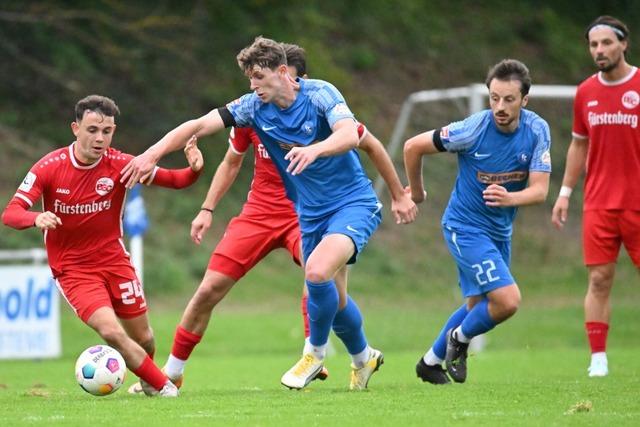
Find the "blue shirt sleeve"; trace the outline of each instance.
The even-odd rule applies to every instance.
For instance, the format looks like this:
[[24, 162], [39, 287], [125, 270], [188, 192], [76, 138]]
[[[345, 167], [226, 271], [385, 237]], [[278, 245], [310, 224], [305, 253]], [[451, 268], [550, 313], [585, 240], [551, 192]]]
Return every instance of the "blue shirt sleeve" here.
[[480, 135], [483, 128], [486, 123], [488, 115], [488, 109], [474, 114], [461, 121], [451, 123], [440, 130], [440, 140], [446, 151], [453, 152], [464, 152], [469, 150], [477, 140]]
[[537, 140], [534, 147], [533, 156], [530, 165], [529, 170], [535, 172], [551, 172], [551, 167], [550, 144], [551, 146], [550, 130], [547, 122], [540, 118], [534, 121], [532, 128]]
[[226, 107], [233, 116], [236, 122], [236, 127], [249, 127], [253, 126], [253, 119], [259, 100], [255, 93], [249, 93], [227, 104]]
[[316, 80], [314, 89], [310, 96], [312, 104], [325, 116], [330, 127], [332, 127], [338, 121], [345, 118], [350, 118], [355, 120], [353, 113], [350, 110], [342, 94], [338, 91], [336, 87], [329, 83], [324, 81]]

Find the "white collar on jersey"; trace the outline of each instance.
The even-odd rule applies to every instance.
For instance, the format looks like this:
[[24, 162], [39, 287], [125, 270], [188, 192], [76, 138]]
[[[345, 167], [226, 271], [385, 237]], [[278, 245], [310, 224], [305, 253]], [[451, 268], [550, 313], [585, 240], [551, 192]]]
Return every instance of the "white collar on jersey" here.
[[75, 168], [85, 170], [94, 168], [98, 166], [98, 165], [101, 161], [103, 156], [100, 157], [97, 161], [92, 164], [88, 165], [84, 165], [80, 164], [78, 160], [76, 158], [74, 152], [74, 146], [77, 142], [75, 140], [69, 147], [69, 157], [70, 159], [72, 164]]
[[615, 81], [611, 81], [605, 80], [602, 76], [602, 72], [598, 72], [597, 76], [600, 83], [606, 86], [614, 86], [622, 84], [627, 82], [632, 79], [635, 75], [637, 71], [637, 67], [636, 66], [632, 66], [632, 68], [630, 72], [624, 77], [620, 79]]

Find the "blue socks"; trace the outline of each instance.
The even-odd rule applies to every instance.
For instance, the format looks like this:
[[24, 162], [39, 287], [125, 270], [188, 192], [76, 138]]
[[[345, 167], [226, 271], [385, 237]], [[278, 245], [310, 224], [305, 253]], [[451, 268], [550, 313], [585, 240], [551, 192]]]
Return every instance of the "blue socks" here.
[[433, 351], [435, 355], [441, 359], [444, 359], [446, 354], [446, 334], [450, 329], [454, 329], [458, 327], [463, 321], [467, 316], [468, 312], [466, 303], [458, 308], [449, 318], [437, 337], [432, 346]]
[[367, 342], [362, 325], [363, 323], [361, 314], [358, 305], [347, 295], [347, 303], [344, 309], [337, 312], [333, 321], [333, 329], [335, 333], [343, 342], [348, 350], [349, 354], [354, 355], [362, 352], [367, 346]]
[[332, 280], [326, 282], [316, 283], [305, 281], [308, 291], [308, 312], [310, 331], [310, 344], [316, 346], [322, 346], [327, 344], [329, 335], [334, 318], [338, 309], [339, 299], [338, 292], [334, 281]]
[[461, 324], [461, 330], [464, 335], [470, 339], [476, 336], [489, 331], [496, 326], [496, 322], [490, 317], [488, 307], [489, 300], [485, 298], [471, 309], [466, 317]]

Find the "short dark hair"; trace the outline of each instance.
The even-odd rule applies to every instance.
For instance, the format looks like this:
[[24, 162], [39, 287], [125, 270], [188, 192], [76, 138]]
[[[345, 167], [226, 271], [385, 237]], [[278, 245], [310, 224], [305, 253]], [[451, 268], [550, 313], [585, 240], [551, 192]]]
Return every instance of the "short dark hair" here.
[[99, 95], [90, 95], [78, 101], [75, 106], [75, 117], [77, 122], [81, 121], [86, 111], [90, 111], [97, 112], [105, 116], [114, 117], [121, 112], [113, 100], [107, 97]]
[[236, 58], [239, 66], [245, 74], [250, 72], [256, 65], [264, 68], [268, 68], [274, 70], [281, 65], [287, 65], [287, 59], [285, 51], [281, 44], [271, 39], [258, 36], [251, 45], [242, 49]]
[[495, 79], [503, 81], [518, 80], [521, 84], [521, 89], [520, 89], [522, 96], [526, 96], [529, 92], [532, 82], [529, 71], [525, 64], [520, 61], [513, 59], [504, 59], [493, 66], [488, 72], [485, 83], [489, 89], [492, 80]]
[[297, 76], [302, 78], [306, 73], [306, 53], [304, 49], [296, 44], [282, 43], [282, 45], [285, 51], [287, 63], [290, 66], [295, 67]]

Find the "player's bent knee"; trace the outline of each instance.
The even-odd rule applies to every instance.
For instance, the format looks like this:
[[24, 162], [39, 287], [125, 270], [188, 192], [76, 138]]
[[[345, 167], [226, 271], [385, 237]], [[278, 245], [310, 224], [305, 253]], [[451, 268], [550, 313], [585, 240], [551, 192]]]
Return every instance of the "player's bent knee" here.
[[306, 280], [312, 283], [323, 283], [328, 281], [333, 278], [331, 273], [317, 269], [307, 269], [305, 272], [305, 280]]

